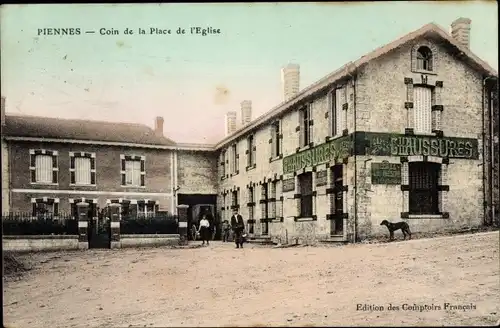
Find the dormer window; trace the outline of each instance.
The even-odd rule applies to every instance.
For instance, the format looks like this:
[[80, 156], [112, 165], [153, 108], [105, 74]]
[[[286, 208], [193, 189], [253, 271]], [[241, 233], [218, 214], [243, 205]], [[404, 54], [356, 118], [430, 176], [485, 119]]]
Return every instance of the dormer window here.
[[432, 52], [429, 48], [425, 46], [422, 46], [418, 48], [417, 53], [417, 69], [420, 70], [431, 71], [433, 70], [432, 63]]

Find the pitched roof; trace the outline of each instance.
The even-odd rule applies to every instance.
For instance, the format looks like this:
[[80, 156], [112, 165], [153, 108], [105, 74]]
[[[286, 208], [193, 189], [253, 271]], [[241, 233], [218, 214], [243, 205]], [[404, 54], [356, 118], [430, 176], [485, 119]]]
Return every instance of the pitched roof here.
[[83, 140], [91, 141], [112, 142], [152, 145], [174, 146], [176, 143], [168, 138], [156, 136], [154, 130], [145, 125], [139, 124], [108, 122], [87, 120], [53, 118], [47, 117], [12, 115], [7, 114], [5, 118], [5, 125], [2, 130], [4, 135], [12, 137], [26, 137], [41, 138]]
[[429, 23], [420, 28], [397, 39], [390, 43], [376, 49], [368, 54], [363, 56], [354, 62], [350, 62], [299, 92], [296, 96], [287, 101], [282, 103], [265, 113], [243, 128], [226, 137], [214, 146], [218, 149], [233, 141], [249, 132], [273, 119], [275, 119], [286, 112], [291, 110], [298, 104], [314, 94], [328, 87], [339, 80], [355, 73], [358, 68], [400, 47], [409, 42], [421, 37], [428, 37], [444, 41], [440, 44], [450, 46], [462, 55], [460, 59], [468, 62], [471, 66], [487, 75], [493, 76], [498, 78], [498, 72], [485, 62], [475, 55], [467, 48], [462, 45], [437, 24], [433, 23]]

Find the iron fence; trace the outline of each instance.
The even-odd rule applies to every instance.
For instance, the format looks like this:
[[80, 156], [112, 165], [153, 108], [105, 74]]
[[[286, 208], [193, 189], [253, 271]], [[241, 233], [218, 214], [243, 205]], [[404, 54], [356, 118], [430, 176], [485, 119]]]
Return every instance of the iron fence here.
[[147, 216], [122, 216], [120, 223], [120, 233], [123, 234], [178, 234], [178, 220], [177, 216], [169, 215], [149, 215]]
[[14, 213], [2, 213], [2, 234], [5, 235], [78, 235], [78, 221], [70, 214], [60, 214], [56, 217], [50, 216], [40, 216], [34, 217], [31, 213], [18, 212]]

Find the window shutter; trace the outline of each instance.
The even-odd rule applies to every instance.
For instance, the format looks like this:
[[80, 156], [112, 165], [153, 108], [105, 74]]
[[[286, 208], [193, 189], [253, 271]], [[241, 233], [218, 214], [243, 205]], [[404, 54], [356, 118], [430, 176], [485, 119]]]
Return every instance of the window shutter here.
[[121, 185], [124, 185], [122, 186], [126, 185], [126, 175], [123, 171], [123, 173], [121, 173]]
[[270, 129], [270, 157], [273, 158], [276, 156], [275, 151], [276, 147], [275, 146], [276, 141], [277, 141], [275, 137], [275, 125], [273, 124], [271, 124]]
[[36, 211], [37, 205], [36, 203], [32, 203], [32, 216], [35, 217], [36, 215]]
[[95, 157], [91, 157], [90, 160], [90, 164], [91, 174], [90, 172], [91, 178], [90, 176], [91, 180], [90, 182], [92, 185], [96, 184], [96, 179], [95, 162]]
[[70, 169], [75, 169], [75, 158], [74, 156], [70, 156]]
[[52, 175], [52, 183], [57, 183], [58, 181], [57, 161], [57, 156], [52, 155], [52, 170], [53, 168]]
[[314, 122], [313, 121], [312, 116], [312, 104], [309, 104], [307, 108], [308, 114], [308, 122], [309, 125], [308, 130], [308, 135], [309, 133], [308, 139], [310, 143], [313, 142], [313, 125], [309, 124], [310, 123]]
[[431, 133], [432, 125], [432, 91], [430, 88], [415, 86], [414, 89], [415, 94], [414, 101], [414, 124], [416, 133]]

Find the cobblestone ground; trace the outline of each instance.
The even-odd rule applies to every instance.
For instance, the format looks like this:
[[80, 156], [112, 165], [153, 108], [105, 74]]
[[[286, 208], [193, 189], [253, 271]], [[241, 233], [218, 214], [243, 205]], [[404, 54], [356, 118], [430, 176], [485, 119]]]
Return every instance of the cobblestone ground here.
[[[214, 242], [208, 247], [192, 249], [172, 249], [160, 248], [37, 254], [21, 257], [35, 267], [19, 280], [4, 279], [4, 326], [19, 327], [64, 327], [245, 326], [270, 325], [289, 326], [320, 325], [327, 326], [380, 325], [384, 326], [435, 325], [492, 325], [499, 319], [499, 231], [494, 232], [377, 244], [364, 244], [341, 246], [274, 248], [250, 245], [243, 249], [235, 249], [233, 244]], [[400, 309], [389, 309], [390, 304]]]

